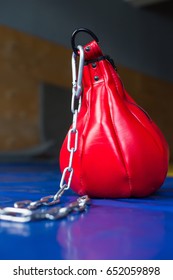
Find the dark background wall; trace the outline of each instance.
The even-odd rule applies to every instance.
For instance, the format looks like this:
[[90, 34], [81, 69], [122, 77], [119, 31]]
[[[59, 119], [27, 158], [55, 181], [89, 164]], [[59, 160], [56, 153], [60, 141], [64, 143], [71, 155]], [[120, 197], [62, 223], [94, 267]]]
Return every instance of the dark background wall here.
[[[160, 9], [156, 8], [135, 8], [123, 0], [109, 0], [105, 1], [93, 0], [82, 1], [76, 0], [71, 1], [69, 0], [15, 0], [0, 0], [0, 23], [10, 26], [19, 30], [24, 31], [63, 45], [70, 48], [70, 36], [73, 30], [82, 26], [90, 28], [97, 34], [104, 47], [105, 51], [111, 54], [115, 58], [118, 63], [131, 68], [166, 80], [173, 81], [173, 57], [172, 53], [173, 47], [173, 16], [171, 16], [172, 4], [168, 4], [164, 3]], [[167, 4], [167, 14], [165, 7]]]
[[[35, 154], [38, 147], [38, 153], [43, 152], [46, 147], [45, 142], [52, 139], [58, 144], [54, 149], [59, 152], [60, 144], [70, 123], [71, 69], [70, 63], [71, 57], [71, 49], [70, 40], [71, 34], [77, 27], [86, 27], [92, 30], [98, 35], [103, 51], [113, 57], [118, 66], [118, 70], [127, 89], [139, 104], [144, 107], [162, 130], [170, 146], [171, 159], [173, 159], [173, 135], [172, 130], [173, 116], [172, 112], [173, 98], [173, 57], [172, 53], [173, 47], [173, 6], [171, 1], [143, 8], [137, 8], [122, 0], [108, 0], [104, 3], [97, 0], [80, 1], [56, 0], [8, 0], [4, 1], [0, 0], [0, 92], [1, 96], [0, 115], [0, 155], [22, 153], [28, 149], [28, 154]], [[83, 43], [88, 40], [87, 35], [83, 38], [79, 35], [76, 43]], [[43, 149], [39, 149], [42, 144]]]

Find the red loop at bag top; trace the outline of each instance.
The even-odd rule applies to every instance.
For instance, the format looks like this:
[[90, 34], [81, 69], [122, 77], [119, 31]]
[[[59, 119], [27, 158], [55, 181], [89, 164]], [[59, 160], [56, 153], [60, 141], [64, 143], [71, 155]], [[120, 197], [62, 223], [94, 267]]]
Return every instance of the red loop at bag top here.
[[[78, 116], [77, 127], [79, 136], [77, 151], [74, 153], [73, 164], [74, 173], [72, 178], [71, 187], [77, 194], [82, 195], [88, 194], [90, 197], [103, 198], [114, 198], [143, 197], [151, 194], [161, 187], [167, 174], [169, 153], [167, 143], [162, 133], [146, 112], [140, 107], [135, 102], [126, 91], [118, 75], [111, 62], [103, 56], [101, 49], [96, 41], [92, 41], [84, 47], [85, 53], [85, 63], [83, 75], [83, 82], [82, 105]], [[69, 153], [67, 150], [67, 138], [66, 136], [60, 152], [60, 167], [62, 171], [68, 165], [69, 157]]]

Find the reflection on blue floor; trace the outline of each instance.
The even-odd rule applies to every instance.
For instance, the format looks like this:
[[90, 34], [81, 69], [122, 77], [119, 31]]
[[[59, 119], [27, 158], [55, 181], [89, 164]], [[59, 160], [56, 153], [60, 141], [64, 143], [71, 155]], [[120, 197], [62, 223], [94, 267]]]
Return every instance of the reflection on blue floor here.
[[[0, 259], [41, 259], [76, 259], [148, 259], [173, 259], [173, 178], [168, 177], [163, 186], [155, 195], [142, 199], [120, 199], [116, 200], [100, 199], [93, 199], [92, 204], [86, 213], [81, 214], [57, 221], [48, 221], [34, 222], [23, 224], [1, 221], [0, 224]], [[0, 164], [0, 207], [7, 206], [12, 206], [13, 202], [25, 199], [36, 200], [43, 196], [53, 194], [58, 190], [58, 186], [61, 176], [56, 163], [48, 162], [32, 163]], [[72, 191], [68, 191], [63, 199], [64, 202], [73, 200], [76, 196]]]

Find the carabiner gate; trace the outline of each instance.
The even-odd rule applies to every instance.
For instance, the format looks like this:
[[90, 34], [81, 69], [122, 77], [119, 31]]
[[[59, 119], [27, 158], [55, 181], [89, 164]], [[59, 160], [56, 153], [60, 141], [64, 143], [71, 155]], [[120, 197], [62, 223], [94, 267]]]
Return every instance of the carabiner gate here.
[[79, 51], [79, 61], [78, 74], [77, 71], [77, 54], [74, 52], [73, 51], [72, 58], [72, 93], [76, 96], [74, 97], [79, 98], [82, 92], [82, 80], [84, 64], [84, 50], [82, 46], [80, 45], [78, 45], [77, 48]]

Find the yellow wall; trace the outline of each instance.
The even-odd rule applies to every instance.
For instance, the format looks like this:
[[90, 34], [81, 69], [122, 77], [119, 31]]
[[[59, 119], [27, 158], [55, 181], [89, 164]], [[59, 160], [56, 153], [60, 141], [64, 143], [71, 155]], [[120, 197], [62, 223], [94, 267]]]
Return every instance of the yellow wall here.
[[69, 87], [71, 82], [71, 74], [70, 70], [71, 52], [63, 47], [58, 45], [24, 33], [2, 26], [0, 26], [0, 94], [1, 98], [0, 107], [0, 151], [7, 151], [30, 147], [31, 147], [40, 143], [39, 118], [39, 99], [40, 83], [45, 82], [64, 87]]

